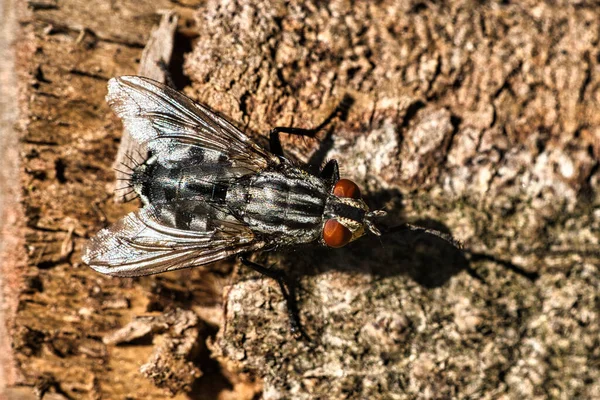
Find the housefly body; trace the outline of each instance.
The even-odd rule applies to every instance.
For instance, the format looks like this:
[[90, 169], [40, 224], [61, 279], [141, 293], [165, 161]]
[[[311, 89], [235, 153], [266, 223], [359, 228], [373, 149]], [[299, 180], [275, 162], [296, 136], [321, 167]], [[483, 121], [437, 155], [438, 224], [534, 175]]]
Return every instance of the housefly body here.
[[315, 129], [275, 128], [270, 132], [270, 151], [266, 150], [217, 113], [162, 84], [140, 76], [124, 76], [109, 80], [107, 101], [135, 141], [147, 146], [150, 156], [145, 162], [133, 166], [129, 184], [143, 202], [143, 207], [98, 233], [87, 245], [83, 253], [83, 261], [100, 273], [123, 277], [141, 276], [197, 266], [236, 256], [246, 265], [277, 280], [287, 302], [293, 330], [299, 330], [292, 293], [284, 282], [282, 273], [257, 264], [245, 258], [249, 253], [308, 243], [315, 243], [334, 248], [342, 247], [367, 233], [380, 234], [374, 223], [374, 218], [386, 215], [383, 210], [371, 211], [363, 200], [358, 186], [352, 180], [340, 179], [337, 161], [333, 160], [326, 163], [319, 173], [310, 173], [307, 168], [293, 164], [283, 156], [279, 133], [285, 133], [313, 137], [323, 124]]

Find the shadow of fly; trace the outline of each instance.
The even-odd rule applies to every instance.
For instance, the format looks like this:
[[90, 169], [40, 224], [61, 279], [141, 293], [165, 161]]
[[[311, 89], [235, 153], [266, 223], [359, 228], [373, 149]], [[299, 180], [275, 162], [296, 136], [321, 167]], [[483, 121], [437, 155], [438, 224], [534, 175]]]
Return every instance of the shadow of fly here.
[[[165, 85], [140, 76], [125, 76], [109, 80], [107, 102], [124, 123], [125, 128], [136, 141], [147, 146], [150, 156], [143, 162], [132, 165], [128, 184], [141, 200], [144, 206], [99, 233], [86, 245], [82, 260], [98, 272], [121, 277], [132, 277], [159, 273], [208, 264], [231, 257], [238, 257], [243, 264], [277, 281], [287, 304], [292, 333], [305, 336], [300, 326], [293, 288], [282, 271], [257, 264], [246, 257], [253, 252], [312, 243], [334, 248], [342, 247], [366, 234], [382, 235], [374, 220], [387, 214], [382, 210], [371, 210], [363, 200], [358, 186], [350, 180], [340, 178], [337, 160], [330, 160], [316, 173], [311, 173], [307, 165], [297, 165], [285, 158], [279, 137], [280, 133], [312, 137], [348, 106], [344, 100], [323, 123], [314, 129], [279, 127], [270, 130], [269, 152], [220, 115]], [[405, 224], [385, 231], [414, 230], [428, 232], [452, 241], [442, 233]]]

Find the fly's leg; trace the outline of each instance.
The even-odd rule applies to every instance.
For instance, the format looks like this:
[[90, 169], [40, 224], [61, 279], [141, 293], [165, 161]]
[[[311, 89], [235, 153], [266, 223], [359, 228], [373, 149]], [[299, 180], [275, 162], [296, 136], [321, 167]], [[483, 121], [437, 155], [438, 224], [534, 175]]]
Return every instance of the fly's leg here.
[[307, 129], [291, 127], [274, 127], [270, 132], [270, 151], [280, 157], [284, 157], [282, 146], [280, 140], [279, 134], [283, 133], [313, 138], [317, 135], [317, 133], [327, 126], [335, 117], [339, 116], [344, 120], [348, 110], [354, 100], [349, 95], [345, 95], [343, 99], [333, 111], [321, 124], [316, 127], [311, 129]]
[[445, 241], [452, 246], [459, 250], [462, 250], [462, 244], [453, 238], [452, 235], [433, 229], [413, 225], [411, 224], [406, 223], [390, 228], [386, 228], [382, 230], [381, 235], [386, 235], [398, 232], [406, 231], [410, 231], [419, 233], [423, 233], [435, 236]]
[[321, 170], [319, 174], [320, 177], [331, 182], [332, 183], [336, 183], [340, 178], [339, 167], [336, 159], [332, 159], [327, 162]]
[[261, 274], [273, 279], [278, 283], [286, 304], [290, 325], [290, 330], [295, 336], [299, 336], [309, 341], [310, 339], [303, 330], [300, 323], [299, 314], [296, 299], [294, 285], [290, 283], [286, 275], [281, 271], [268, 268], [248, 260], [245, 255], [238, 257], [243, 264]]
[[270, 132], [270, 140], [269, 144], [270, 148], [270, 151], [279, 157], [284, 157], [283, 150], [280, 139], [279, 134], [284, 133], [307, 137], [314, 138], [321, 128], [322, 128], [323, 124], [314, 129], [307, 129], [287, 127], [277, 127], [273, 128]]

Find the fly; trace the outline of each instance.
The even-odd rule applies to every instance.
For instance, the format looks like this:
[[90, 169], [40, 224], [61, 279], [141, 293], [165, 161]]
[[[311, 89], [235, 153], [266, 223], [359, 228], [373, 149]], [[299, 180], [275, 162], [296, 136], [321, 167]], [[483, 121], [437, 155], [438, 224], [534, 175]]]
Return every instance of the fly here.
[[274, 128], [270, 133], [270, 151], [260, 146], [244, 133], [218, 114], [165, 85], [140, 76], [125, 76], [109, 80], [107, 102], [124, 123], [125, 128], [136, 141], [147, 146], [151, 156], [144, 162], [131, 168], [130, 186], [141, 199], [143, 207], [101, 231], [86, 245], [82, 260], [98, 272], [121, 277], [141, 276], [197, 266], [236, 256], [246, 265], [274, 279], [278, 282], [288, 306], [292, 331], [300, 332], [294, 293], [285, 282], [282, 272], [264, 267], [247, 259], [249, 253], [315, 242], [333, 248], [342, 247], [368, 233], [380, 235], [373, 219], [386, 215], [384, 210], [371, 211], [363, 200], [358, 186], [349, 179], [340, 179], [337, 160], [329, 160], [317, 174], [309, 173], [307, 168], [293, 164], [284, 157], [279, 137], [280, 132], [313, 138], [334, 114], [316, 129]]

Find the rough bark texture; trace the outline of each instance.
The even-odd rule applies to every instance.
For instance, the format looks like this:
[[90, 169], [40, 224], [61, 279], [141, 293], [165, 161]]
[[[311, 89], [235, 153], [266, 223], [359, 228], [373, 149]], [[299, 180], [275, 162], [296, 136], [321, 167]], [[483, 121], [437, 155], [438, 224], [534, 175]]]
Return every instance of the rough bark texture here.
[[17, 299], [20, 283], [20, 268], [24, 263], [24, 257], [19, 251], [23, 246], [24, 241], [22, 230], [23, 213], [19, 205], [20, 181], [13, 178], [19, 174], [18, 136], [14, 126], [19, 116], [19, 111], [17, 105], [18, 92], [16, 88], [17, 76], [15, 69], [15, 54], [12, 44], [16, 37], [17, 24], [14, 2], [9, 0], [4, 0], [0, 5], [0, 164], [0, 399], [8, 382], [13, 382], [16, 378], [16, 373], [13, 355], [10, 348], [10, 337], [6, 323], [14, 314], [17, 308]]
[[[22, 385], [75, 398], [162, 398], [167, 390], [183, 390], [177, 398], [250, 398], [261, 391], [263, 398], [545, 398], [600, 398], [600, 238], [600, 12], [594, 2], [524, 2], [499, 4], [457, 0], [443, 6], [428, 2], [277, 2], [217, 0], [202, 2], [194, 13], [181, 2], [30, 2], [30, 16], [22, 20], [20, 68], [29, 73], [21, 110], [23, 120], [21, 160], [28, 260], [12, 337]], [[318, 124], [347, 93], [355, 99], [345, 121], [339, 121], [317, 141], [285, 138], [284, 147], [291, 158], [301, 161], [337, 158], [344, 176], [357, 181], [371, 207], [390, 210], [386, 225], [407, 220], [446, 230], [465, 245], [463, 254], [434, 236], [407, 234], [361, 240], [337, 251], [315, 248], [256, 256], [264, 265], [277, 264], [300, 282], [300, 314], [311, 343], [292, 338], [282, 298], [275, 283], [243, 270], [229, 276], [233, 263], [134, 280], [101, 277], [80, 263], [79, 252], [87, 237], [137, 206], [112, 204], [112, 168], [121, 128], [103, 100], [107, 78], [132, 72], [161, 9], [174, 7], [181, 13], [175, 53], [189, 52], [185, 59], [186, 93], [230, 117], [264, 144], [264, 133], [277, 124], [309, 127]], [[135, 346], [106, 339], [141, 315], [150, 313], [153, 321], [168, 321], [178, 308], [194, 311], [201, 320], [194, 323], [163, 322], [164, 331], [138, 324]], [[198, 379], [169, 374], [169, 366], [183, 366]], [[149, 360], [157, 369], [144, 369], [153, 380], [147, 380], [138, 369]], [[194, 335], [198, 348], [186, 347]]]
[[[438, 241], [416, 238], [366, 239], [337, 252], [290, 253], [282, 263], [301, 279], [305, 294], [301, 308], [308, 334], [315, 339], [309, 344], [290, 341], [281, 297], [269, 281], [246, 281], [236, 284], [227, 297], [227, 328], [220, 331], [212, 349], [243, 370], [252, 370], [264, 379], [264, 398], [352, 397], [357, 398], [487, 396], [505, 394], [515, 397], [592, 397], [600, 395], [598, 269], [600, 120], [599, 11], [592, 6], [530, 4], [481, 6], [465, 0], [442, 6], [419, 2], [350, 3], [346, 2], [264, 5], [258, 1], [214, 2], [198, 15], [201, 38], [185, 65], [198, 98], [219, 107], [254, 131], [265, 132], [270, 125], [315, 125], [346, 92], [358, 99], [346, 123], [337, 125], [327, 157], [338, 159], [345, 175], [363, 186], [370, 201], [412, 219], [428, 219], [448, 228], [465, 245], [467, 260], [456, 257]], [[295, 145], [295, 156], [304, 161], [317, 144]]]

